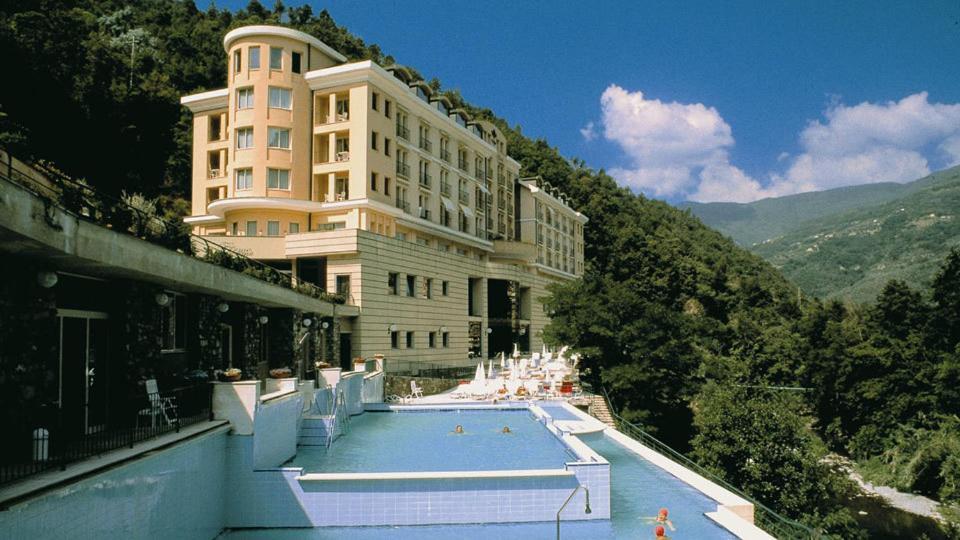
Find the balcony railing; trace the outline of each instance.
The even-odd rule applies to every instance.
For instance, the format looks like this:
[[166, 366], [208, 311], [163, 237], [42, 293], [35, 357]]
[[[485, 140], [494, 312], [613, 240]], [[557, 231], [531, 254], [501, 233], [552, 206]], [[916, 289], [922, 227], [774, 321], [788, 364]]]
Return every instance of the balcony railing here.
[[467, 160], [458, 158], [458, 163], [457, 165], [459, 169], [465, 172], [467, 172], [468, 168]]
[[397, 123], [396, 128], [396, 135], [402, 139], [409, 141], [410, 137], [409, 129], [405, 126]]
[[[60, 407], [54, 404], [31, 407], [19, 411], [11, 425], [5, 425], [6, 441], [0, 451], [0, 486], [51, 469], [65, 469], [72, 463], [113, 450], [132, 447], [137, 443], [171, 432], [178, 432], [184, 427], [211, 419], [211, 386], [205, 382], [214, 374], [198, 371], [190, 374], [194, 381], [193, 385], [149, 396], [144, 389], [135, 386], [129, 389], [129, 398], [113, 400], [96, 408], [90, 405], [79, 405], [75, 407]], [[96, 420], [97, 427], [89, 425]]]
[[396, 200], [396, 207], [402, 209], [405, 213], [410, 214], [411, 212], [409, 203], [406, 201], [400, 200]]
[[335, 154], [335, 162], [345, 162], [349, 161], [350, 157], [350, 152], [348, 151], [340, 151]]
[[423, 138], [421, 138], [419, 142], [419, 147], [424, 150], [428, 152], [432, 152], [432, 143], [429, 139]]
[[223, 176], [226, 172], [220, 169], [210, 169], [208, 172], [208, 178], [213, 179], [219, 178]]
[[427, 220], [431, 220], [431, 212], [429, 209], [420, 207], [422, 208], [419, 208], [419, 218]]
[[427, 173], [421, 172], [419, 180], [420, 185], [424, 186], [429, 188], [432, 184], [432, 176]]
[[410, 168], [408, 164], [397, 161], [396, 172], [400, 177], [409, 178]]
[[466, 204], [469, 202], [469, 193], [467, 190], [461, 189], [459, 191], [459, 202]]
[[444, 161], [449, 163], [451, 159], [449, 150], [445, 149], [441, 149], [440, 152], [440, 158]]
[[450, 196], [451, 188], [449, 183], [443, 182], [441, 184], [441, 194], [446, 196]]

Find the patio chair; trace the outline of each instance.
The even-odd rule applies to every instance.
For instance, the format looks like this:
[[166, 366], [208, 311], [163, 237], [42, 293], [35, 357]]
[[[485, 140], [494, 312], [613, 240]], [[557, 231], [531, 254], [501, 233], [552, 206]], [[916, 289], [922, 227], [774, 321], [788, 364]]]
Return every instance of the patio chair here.
[[150, 407], [140, 411], [140, 416], [149, 416], [151, 419], [151, 427], [155, 427], [158, 418], [162, 417], [168, 426], [179, 424], [178, 406], [176, 402], [176, 398], [172, 396], [162, 396], [159, 391], [156, 379], [147, 379], [144, 384], [148, 399], [150, 403]]
[[410, 381], [410, 385], [411, 391], [410, 398], [424, 398], [422, 388], [417, 385], [416, 381]]

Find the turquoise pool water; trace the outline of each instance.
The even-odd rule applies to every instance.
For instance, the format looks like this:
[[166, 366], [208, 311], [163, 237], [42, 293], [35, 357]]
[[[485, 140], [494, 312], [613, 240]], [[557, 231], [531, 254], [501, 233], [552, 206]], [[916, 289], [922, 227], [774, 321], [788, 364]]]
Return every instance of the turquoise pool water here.
[[[542, 469], [563, 469], [565, 462], [577, 460], [563, 443], [536, 420], [527, 409], [511, 410], [467, 410], [400, 412], [368, 412], [353, 418], [348, 433], [335, 441], [330, 449], [303, 447], [285, 466], [304, 467], [305, 472], [399, 472]], [[453, 433], [457, 425], [463, 426], [464, 434]], [[511, 434], [502, 433], [503, 426], [509, 426]]]
[[550, 404], [550, 402], [539, 402], [538, 405], [555, 420], [564, 421], [579, 421], [583, 419], [569, 411], [560, 404]]
[[[660, 507], [668, 508], [676, 530], [668, 533], [673, 540], [728, 540], [736, 537], [707, 518], [703, 513], [716, 510], [716, 503], [699, 492], [606, 437], [600, 436], [584, 441], [611, 463], [611, 520], [563, 522], [561, 528], [563, 539], [591, 540], [642, 539], [653, 538], [653, 526], [642, 518], [655, 515]], [[430, 540], [453, 539], [457, 540], [504, 538], [545, 539], [555, 538], [555, 525], [552, 521], [538, 523], [429, 526], [246, 530], [227, 531], [222, 535], [230, 540], [264, 539], [275, 540], [348, 538], [352, 540], [406, 539]]]

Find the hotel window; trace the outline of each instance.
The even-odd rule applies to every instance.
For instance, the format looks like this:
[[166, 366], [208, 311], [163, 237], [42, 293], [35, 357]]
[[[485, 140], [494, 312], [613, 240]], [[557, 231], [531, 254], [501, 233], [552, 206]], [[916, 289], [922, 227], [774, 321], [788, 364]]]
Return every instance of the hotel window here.
[[302, 54], [298, 52], [292, 52], [292, 73], [301, 73], [301, 62]]
[[249, 48], [248, 55], [248, 67], [250, 70], [259, 69], [260, 67], [260, 46], [253, 46]]
[[233, 55], [234, 73], [241, 73], [241, 51], [242, 50], [238, 49], [234, 51]]
[[443, 332], [442, 335], [442, 347], [444, 348], [448, 348], [449, 346], [449, 332]]
[[436, 332], [429, 332], [428, 335], [428, 347], [431, 348], [435, 348], [436, 346]]
[[237, 149], [247, 149], [253, 147], [253, 127], [248, 127], [246, 128], [241, 128], [237, 129]]
[[388, 274], [388, 290], [389, 294], [394, 295], [398, 295], [398, 274], [392, 272]]
[[267, 236], [280, 236], [280, 221], [267, 221]]
[[268, 147], [279, 149], [290, 149], [290, 129], [270, 127], [268, 129]]
[[384, 103], [384, 114], [386, 118], [391, 118], [392, 114], [392, 102], [389, 100], [385, 100]]
[[424, 281], [424, 289], [425, 295], [428, 299], [432, 298], [432, 288], [433, 278], [426, 278]]
[[350, 283], [351, 276], [348, 274], [344, 274], [335, 276], [335, 280], [336, 294], [340, 295], [345, 298], [349, 296], [351, 288]]
[[166, 352], [177, 351], [183, 351], [186, 347], [186, 338], [187, 306], [186, 297], [176, 294], [168, 293], [170, 300], [168, 304], [163, 307], [163, 312], [161, 320], [162, 350]]
[[377, 191], [378, 187], [378, 175], [375, 171], [371, 173], [370, 182], [370, 187], [372, 191]]
[[246, 230], [245, 232], [246, 236], [257, 236], [257, 221], [246, 221]]
[[409, 348], [414, 348], [414, 332], [410, 331], [406, 331], [406, 347]]
[[239, 234], [238, 232], [239, 230], [239, 226], [238, 222], [232, 222], [231, 227], [231, 231], [233, 236], [237, 236]]
[[282, 56], [283, 48], [271, 47], [270, 50], [270, 69], [277, 70], [282, 69]]
[[441, 292], [443, 296], [448, 296], [449, 290], [449, 282], [447, 281], [443, 281], [442, 284]]
[[247, 168], [245, 169], [240, 169], [236, 170], [235, 174], [236, 182], [236, 190], [241, 190], [252, 189], [252, 169]]
[[243, 88], [237, 89], [237, 110], [253, 108], [254, 104], [254, 90], [251, 86], [247, 88]]
[[372, 92], [371, 106], [374, 111], [378, 111], [379, 109], [379, 94], [376, 92]]
[[395, 349], [399, 348], [399, 332], [397, 331], [392, 331], [391, 334], [391, 348]]
[[416, 275], [406, 275], [406, 295], [409, 297], [415, 297], [416, 293], [415, 289], [416, 287]]
[[286, 190], [290, 189], [289, 174], [289, 170], [268, 168], [267, 171], [267, 187], [273, 189], [281, 189]]
[[371, 148], [374, 150], [378, 150], [379, 142], [379, 134], [376, 132], [372, 132], [371, 135]]
[[298, 222], [292, 222], [288, 224], [290, 225], [288, 230], [289, 234], [297, 234], [299, 233], [300, 225]]
[[274, 108], [290, 110], [291, 108], [291, 90], [286, 88], [274, 87], [269, 87], [269, 107]]
[[391, 180], [389, 177], [385, 177], [384, 180], [384, 195], [389, 196], [390, 196], [391, 192]]
[[388, 138], [384, 138], [384, 152], [385, 156], [390, 157], [391, 155], [391, 143], [392, 141]]

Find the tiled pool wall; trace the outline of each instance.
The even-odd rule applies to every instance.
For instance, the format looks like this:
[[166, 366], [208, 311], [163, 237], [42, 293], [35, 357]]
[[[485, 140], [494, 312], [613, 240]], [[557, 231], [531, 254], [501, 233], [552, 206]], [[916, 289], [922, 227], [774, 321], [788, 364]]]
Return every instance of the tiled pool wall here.
[[229, 437], [225, 427], [164, 450], [69, 485], [0, 512], [0, 538], [15, 540], [39, 538], [72, 540], [114, 538], [144, 539], [167, 538], [208, 540], [216, 536], [225, 526], [227, 486], [225, 456]]

